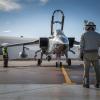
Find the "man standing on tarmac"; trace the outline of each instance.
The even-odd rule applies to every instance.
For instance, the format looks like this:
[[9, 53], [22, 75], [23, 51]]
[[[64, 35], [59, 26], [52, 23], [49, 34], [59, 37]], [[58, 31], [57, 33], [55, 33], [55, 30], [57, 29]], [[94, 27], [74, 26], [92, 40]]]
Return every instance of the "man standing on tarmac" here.
[[5, 45], [2, 49], [3, 56], [4, 64], [3, 66], [6, 67], [8, 67], [8, 51], [6, 46]]
[[100, 34], [96, 32], [95, 33], [96, 27], [96, 25], [92, 22], [88, 22], [88, 20], [86, 24], [85, 22], [85, 30], [86, 32], [81, 36], [80, 47], [80, 58], [84, 60], [84, 74], [83, 83], [83, 87], [89, 88], [89, 69], [91, 65], [91, 63], [94, 67], [96, 75], [96, 82], [95, 87], [98, 88], [100, 87], [100, 67], [98, 57], [99, 57], [98, 52], [98, 50], [100, 46]]

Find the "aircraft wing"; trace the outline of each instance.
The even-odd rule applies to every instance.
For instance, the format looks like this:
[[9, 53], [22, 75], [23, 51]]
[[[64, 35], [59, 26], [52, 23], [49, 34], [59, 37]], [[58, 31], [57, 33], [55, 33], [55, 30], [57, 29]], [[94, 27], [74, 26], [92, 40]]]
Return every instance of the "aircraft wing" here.
[[[39, 44], [39, 40], [36, 40], [32, 42], [21, 43], [11, 44], [6, 45], [6, 47], [9, 47], [18, 46], [25, 45], [23, 46], [28, 45]], [[5, 46], [1, 45], [0, 48], [4, 47]]]
[[76, 41], [74, 41], [75, 46], [76, 45], [80, 45], [80, 42]]

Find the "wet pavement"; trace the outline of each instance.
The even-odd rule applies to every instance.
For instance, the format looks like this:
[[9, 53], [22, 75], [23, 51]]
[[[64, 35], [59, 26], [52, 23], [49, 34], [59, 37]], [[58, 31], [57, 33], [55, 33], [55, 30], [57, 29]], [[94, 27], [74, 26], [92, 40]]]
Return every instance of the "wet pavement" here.
[[[74, 100], [99, 100], [100, 98], [100, 88], [98, 89], [97, 89], [91, 84], [89, 89], [85, 88], [82, 87], [83, 68], [83, 63], [84, 62], [75, 60], [76, 61], [72, 61], [72, 66], [67, 66], [66, 62], [64, 61], [63, 60], [63, 65], [65, 68], [65, 72], [67, 72], [67, 78], [71, 78], [70, 79], [74, 84], [69, 85], [65, 83], [65, 79], [63, 74], [61, 70], [61, 68], [56, 68], [55, 65], [55, 61], [49, 62], [44, 61], [42, 65], [43, 66], [37, 66], [35, 61], [9, 61], [9, 67], [7, 68], [3, 68], [2, 66], [3, 62], [1, 60], [0, 63], [0, 100]], [[92, 84], [95, 80], [94, 76], [95, 77], [93, 68], [91, 68], [90, 71], [91, 82]]]
[[[72, 81], [73, 82], [76, 84], [82, 84], [83, 80], [83, 74], [84, 70], [83, 61], [79, 61], [75, 60], [73, 61], [71, 66], [67, 68], [65, 68], [68, 73], [70, 78]], [[90, 80], [90, 84], [95, 84], [96, 79], [95, 78], [95, 72], [93, 66], [91, 66], [90, 69], [90, 74], [89, 72]]]
[[63, 84], [64, 82], [64, 78], [62, 73], [60, 69], [61, 68], [57, 68], [54, 66], [53, 65], [46, 67], [47, 66], [44, 62], [44, 66], [43, 64], [40, 68], [40, 66], [36, 66], [34, 62], [33, 64], [33, 61], [12, 61], [10, 62], [9, 60], [9, 67], [7, 68], [3, 68], [1, 64], [0, 71], [0, 84]]
[[[35, 61], [9, 61], [9, 67], [7, 68], [3, 68], [3, 61], [0, 61], [0, 84], [61, 84], [65, 83], [64, 77], [61, 71], [61, 68], [56, 68], [55, 66], [55, 62], [57, 61], [46, 62], [48, 61], [43, 61], [42, 65], [41, 66], [37, 66], [37, 62]], [[73, 83], [78, 84], [82, 84], [83, 80], [83, 62], [81, 61], [76, 60], [72, 60], [72, 64], [71, 66], [67, 66], [67, 65], [65, 61], [61, 61], [63, 62], [63, 65], [65, 69], [69, 76], [69, 77]], [[95, 74], [94, 69], [92, 66], [90, 69], [90, 83], [93, 84], [95, 83]]]
[[67, 85], [63, 84], [61, 85], [55, 84], [56, 85], [51, 85], [43, 84], [45, 85], [37, 84], [39, 85], [35, 84], [25, 85], [26, 84], [22, 85], [18, 84], [20, 85], [16, 84], [18, 85], [0, 85], [0, 100], [74, 100], [72, 99], [77, 100], [99, 100], [100, 98], [100, 89], [95, 89], [92, 85], [90, 89], [83, 88], [81, 85]]

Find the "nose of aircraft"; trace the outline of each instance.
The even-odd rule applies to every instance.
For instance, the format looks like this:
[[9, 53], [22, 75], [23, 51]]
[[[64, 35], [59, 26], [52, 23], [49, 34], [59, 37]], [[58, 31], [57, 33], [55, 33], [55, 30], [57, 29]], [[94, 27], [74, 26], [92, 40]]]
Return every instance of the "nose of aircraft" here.
[[64, 42], [60, 39], [58, 39], [57, 43], [58, 41], [58, 44], [64, 44]]
[[60, 53], [66, 50], [68, 47], [66, 44], [57, 44], [56, 47], [56, 52], [59, 53]]
[[63, 37], [60, 37], [56, 40], [58, 40], [58, 44], [68, 44], [68, 42], [67, 38]]

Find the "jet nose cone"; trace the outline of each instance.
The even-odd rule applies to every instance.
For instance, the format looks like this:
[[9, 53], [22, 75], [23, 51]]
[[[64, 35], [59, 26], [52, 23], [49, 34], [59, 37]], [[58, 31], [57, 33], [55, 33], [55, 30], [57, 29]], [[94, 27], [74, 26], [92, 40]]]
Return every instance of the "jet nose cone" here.
[[63, 52], [68, 49], [68, 46], [65, 44], [57, 44], [56, 47], [56, 52], [59, 53]]
[[59, 39], [58, 43], [60, 44], [64, 44], [64, 42], [63, 41]]
[[62, 44], [68, 44], [68, 39], [65, 37], [60, 37], [59, 40]]

